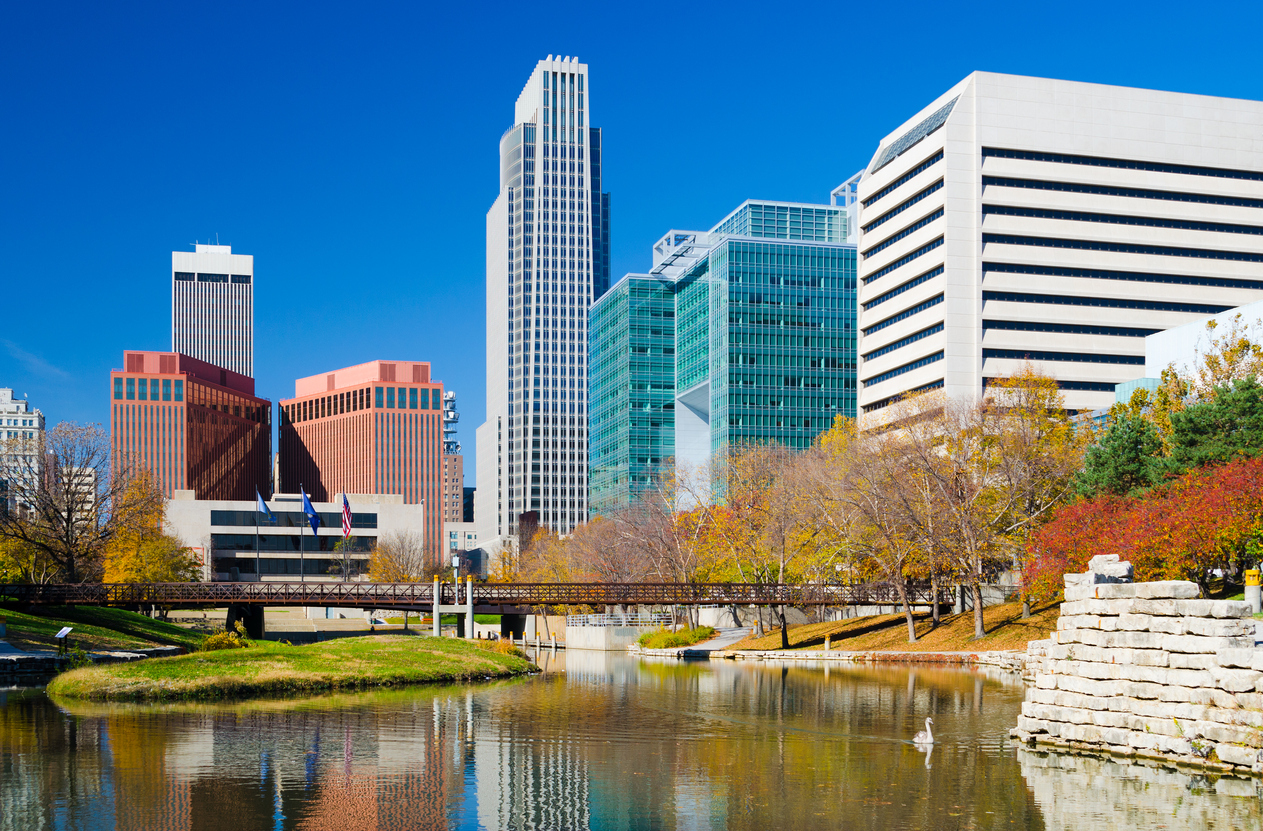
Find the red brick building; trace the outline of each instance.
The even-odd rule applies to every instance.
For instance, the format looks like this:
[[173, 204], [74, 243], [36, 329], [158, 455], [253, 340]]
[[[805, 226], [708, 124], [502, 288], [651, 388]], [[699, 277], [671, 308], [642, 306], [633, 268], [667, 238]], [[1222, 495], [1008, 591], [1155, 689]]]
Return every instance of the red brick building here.
[[437, 558], [442, 549], [442, 384], [431, 379], [429, 362], [375, 361], [297, 380], [294, 398], [280, 401], [280, 491], [292, 494], [304, 488], [313, 501], [334, 501], [339, 493], [401, 495], [407, 504], [425, 503], [424, 542]]
[[112, 452], [116, 463], [129, 458], [151, 471], [163, 492], [169, 497], [176, 490], [193, 490], [199, 500], [254, 500], [256, 487], [265, 498], [271, 495], [270, 469], [271, 451], [270, 401], [254, 396], [254, 379], [179, 353], [128, 351], [124, 353], [124, 369], [111, 371], [110, 379]]

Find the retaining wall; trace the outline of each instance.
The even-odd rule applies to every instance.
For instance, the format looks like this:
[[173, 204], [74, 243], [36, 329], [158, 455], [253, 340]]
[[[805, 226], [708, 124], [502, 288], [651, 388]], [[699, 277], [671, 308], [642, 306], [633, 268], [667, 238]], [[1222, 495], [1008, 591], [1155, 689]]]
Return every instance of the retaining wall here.
[[1263, 650], [1255, 648], [1250, 606], [1244, 602], [1200, 599], [1197, 584], [1180, 581], [1131, 583], [1131, 566], [1114, 558], [1097, 557], [1086, 575], [1066, 575], [1066, 597], [1056, 631], [1050, 639], [1030, 645], [1026, 669], [1032, 680], [1014, 736], [1028, 743], [1092, 750], [1123, 756], [1138, 756], [1223, 770], [1263, 772]]
[[607, 627], [591, 626], [571, 626], [566, 628], [566, 637], [564, 642], [568, 650], [578, 649], [604, 651], [624, 651], [644, 633], [656, 631], [658, 627], [612, 626]]

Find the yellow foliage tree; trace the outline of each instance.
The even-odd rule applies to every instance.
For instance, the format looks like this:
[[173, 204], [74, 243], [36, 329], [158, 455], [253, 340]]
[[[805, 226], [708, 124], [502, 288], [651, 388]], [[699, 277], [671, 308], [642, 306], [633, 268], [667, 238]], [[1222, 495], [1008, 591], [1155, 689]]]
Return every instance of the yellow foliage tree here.
[[191, 582], [201, 578], [201, 565], [194, 553], [177, 538], [165, 533], [165, 504], [152, 478], [146, 475], [138, 475], [129, 483], [125, 498], [134, 504], [147, 505], [146, 510], [113, 537], [105, 547], [104, 567], [104, 581], [113, 583], [166, 582]]

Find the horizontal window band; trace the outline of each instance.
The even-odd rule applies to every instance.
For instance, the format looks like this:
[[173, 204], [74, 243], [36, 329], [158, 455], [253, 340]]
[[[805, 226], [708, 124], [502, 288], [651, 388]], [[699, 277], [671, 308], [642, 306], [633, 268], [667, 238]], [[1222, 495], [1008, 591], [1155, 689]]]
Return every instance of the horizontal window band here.
[[866, 311], [895, 297], [944, 273], [944, 266], [938, 266], [881, 295], [868, 302], [863, 304], [863, 309]]
[[1186, 275], [1119, 271], [1112, 270], [1067, 268], [1021, 264], [983, 262], [982, 267], [983, 273], [1003, 273], [1095, 279], [1116, 280], [1184, 285], [1263, 290], [1263, 280], [1254, 280], [1243, 278], [1209, 277]]
[[939, 323], [880, 348], [863, 355], [864, 360], [870, 360], [889, 353], [920, 340], [943, 331], [944, 327], [943, 323]]
[[869, 327], [863, 329], [863, 335], [869, 335], [941, 303], [944, 298], [942, 293], [919, 304]]
[[911, 197], [873, 221], [863, 226], [863, 231], [867, 233], [921, 201], [928, 196], [942, 188], [944, 180], [939, 180]]
[[1253, 208], [1263, 208], [1263, 199], [1227, 196], [1218, 194], [1200, 194], [1163, 190], [1097, 185], [1006, 177], [982, 176], [983, 187], [991, 186], [1111, 196]]
[[1108, 308], [1116, 308], [1203, 314], [1215, 314], [1235, 307], [1230, 305], [1188, 303], [1090, 297], [1069, 295], [1055, 295], [1015, 292], [983, 291], [982, 296], [984, 304], [988, 301], [1033, 303], [1037, 304], [1085, 306]]
[[911, 170], [872, 196], [862, 202], [863, 207], [867, 208], [884, 197], [943, 159], [943, 152], [940, 150]]
[[867, 257], [886, 248], [927, 225], [931, 222], [940, 218], [944, 215], [944, 210], [940, 208], [892, 236], [863, 252], [863, 256]]
[[1124, 327], [1058, 323], [1048, 323], [1028, 321], [985, 320], [982, 323], [982, 330], [1045, 332], [1049, 333], [1095, 335], [1130, 337], [1145, 337], [1164, 330], [1149, 328]]
[[1117, 243], [1101, 241], [1074, 240], [1016, 235], [983, 233], [982, 240], [984, 245], [989, 243], [1084, 250], [1090, 250], [1220, 260], [1252, 262], [1263, 262], [1263, 253], [1240, 252], [1168, 246]]
[[1144, 365], [1145, 359], [1144, 355], [1114, 355], [1098, 353], [1086, 353], [1051, 351], [1031, 351], [1016, 349], [993, 349], [983, 348], [983, 360], [989, 358], [1025, 360], [1117, 364], [1126, 365]]
[[943, 237], [940, 236], [931, 242], [895, 261], [873, 274], [863, 278], [863, 283], [866, 285], [892, 272], [902, 266], [937, 248], [943, 244]]
[[1128, 169], [1222, 178], [1263, 181], [1263, 172], [1210, 167], [1091, 156], [984, 147], [982, 151], [982, 158], [1003, 158], [1121, 169]]
[[1093, 212], [1057, 210], [983, 204], [982, 211], [984, 216], [995, 215], [1136, 226], [1250, 235], [1263, 235], [1263, 227], [1259, 226], [1229, 223], [1109, 214]]
[[933, 354], [908, 363], [868, 379], [861, 380], [865, 387], [872, 386], [943, 359], [944, 355], [943, 350]]
[[920, 386], [912, 390], [885, 398], [863, 407], [864, 414], [882, 409], [897, 401], [936, 389], [940, 389], [944, 387], [944, 379], [939, 380]]
[[[1069, 381], [1054, 379], [1059, 389], [1069, 391], [1114, 392], [1117, 384], [1110, 382], [1095, 382]], [[1006, 378], [983, 377], [982, 381], [984, 389], [1000, 382], [1010, 380]]]

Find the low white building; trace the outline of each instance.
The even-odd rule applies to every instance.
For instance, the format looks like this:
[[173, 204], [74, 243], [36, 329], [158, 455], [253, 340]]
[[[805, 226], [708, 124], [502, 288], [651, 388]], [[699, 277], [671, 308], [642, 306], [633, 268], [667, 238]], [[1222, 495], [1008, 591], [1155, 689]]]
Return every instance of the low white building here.
[[196, 500], [193, 491], [177, 490], [167, 504], [168, 530], [193, 549], [201, 559], [205, 580], [232, 580], [234, 568], [238, 579], [248, 581], [342, 581], [345, 567], [351, 580], [367, 573], [370, 553], [380, 535], [406, 531], [423, 532], [424, 505], [405, 503], [401, 495], [347, 494], [351, 509], [353, 545], [345, 560], [336, 547], [343, 539], [341, 494], [335, 502], [313, 502], [322, 523], [314, 535], [301, 508], [301, 497], [296, 494], [276, 494], [266, 503], [274, 519], [270, 523], [257, 509], [254, 501]]

